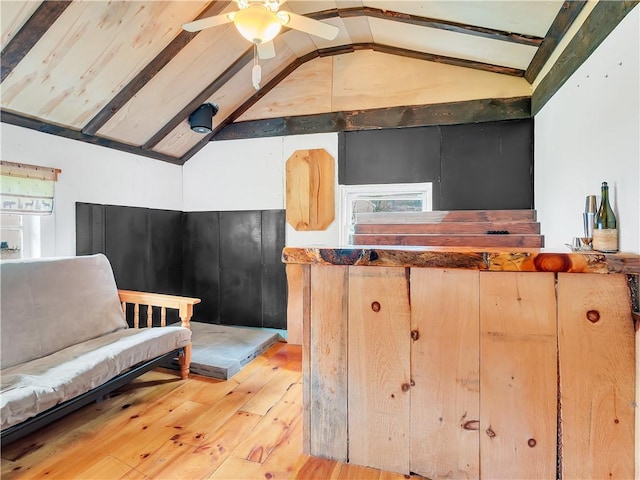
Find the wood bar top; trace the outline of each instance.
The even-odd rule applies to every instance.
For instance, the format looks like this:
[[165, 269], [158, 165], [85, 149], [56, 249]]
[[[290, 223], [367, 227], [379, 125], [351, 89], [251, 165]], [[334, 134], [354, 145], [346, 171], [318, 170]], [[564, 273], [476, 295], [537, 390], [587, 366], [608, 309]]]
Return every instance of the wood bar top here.
[[288, 264], [342, 265], [357, 266], [414, 267], [453, 268], [493, 271], [552, 272], [587, 273], [609, 273], [640, 274], [640, 255], [628, 253], [606, 254], [598, 252], [562, 252], [549, 249], [514, 249], [455, 247], [364, 247], [284, 247], [281, 260]]

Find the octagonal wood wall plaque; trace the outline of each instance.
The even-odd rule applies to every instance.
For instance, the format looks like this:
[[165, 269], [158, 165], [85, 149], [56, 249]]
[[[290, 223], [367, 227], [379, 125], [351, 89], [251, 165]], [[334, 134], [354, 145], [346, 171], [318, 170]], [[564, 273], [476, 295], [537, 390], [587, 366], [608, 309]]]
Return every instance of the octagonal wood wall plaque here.
[[335, 163], [333, 158], [325, 149], [311, 149], [307, 150], [298, 150], [286, 161], [286, 221], [297, 231], [325, 230], [333, 221], [335, 217]]

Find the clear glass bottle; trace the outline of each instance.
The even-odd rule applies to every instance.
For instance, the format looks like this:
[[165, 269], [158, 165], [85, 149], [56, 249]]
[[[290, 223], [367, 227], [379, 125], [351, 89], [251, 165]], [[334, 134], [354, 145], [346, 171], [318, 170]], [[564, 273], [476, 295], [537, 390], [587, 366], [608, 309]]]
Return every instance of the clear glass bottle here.
[[603, 182], [601, 189], [601, 202], [595, 217], [595, 222], [593, 234], [593, 249], [607, 253], [614, 253], [618, 251], [618, 236], [617, 223], [615, 215], [609, 201], [609, 195], [607, 182]]

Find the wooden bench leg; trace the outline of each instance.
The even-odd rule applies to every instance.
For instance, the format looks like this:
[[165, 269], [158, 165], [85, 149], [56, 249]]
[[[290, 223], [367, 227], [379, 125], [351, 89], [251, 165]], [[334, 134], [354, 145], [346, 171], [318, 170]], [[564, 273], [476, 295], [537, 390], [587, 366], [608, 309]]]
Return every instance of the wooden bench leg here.
[[192, 348], [192, 344], [190, 343], [185, 346], [182, 353], [179, 357], [178, 362], [180, 367], [181, 377], [183, 379], [187, 379], [189, 375], [191, 358]]

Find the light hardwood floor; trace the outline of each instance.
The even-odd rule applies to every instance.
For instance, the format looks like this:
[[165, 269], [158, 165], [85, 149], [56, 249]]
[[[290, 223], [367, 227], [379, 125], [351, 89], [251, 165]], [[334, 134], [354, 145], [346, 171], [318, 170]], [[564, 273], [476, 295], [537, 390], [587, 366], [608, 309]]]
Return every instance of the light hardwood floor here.
[[68, 479], [243, 479], [366, 479], [387, 480], [410, 478], [402, 475], [308, 456], [302, 453], [302, 407], [301, 348], [280, 342], [254, 360], [229, 381], [218, 381], [195, 375], [181, 381], [174, 371], [157, 370], [147, 373], [101, 402], [90, 405], [2, 449], [2, 479], [43, 478]]

